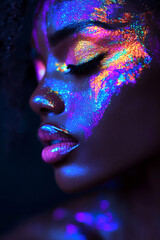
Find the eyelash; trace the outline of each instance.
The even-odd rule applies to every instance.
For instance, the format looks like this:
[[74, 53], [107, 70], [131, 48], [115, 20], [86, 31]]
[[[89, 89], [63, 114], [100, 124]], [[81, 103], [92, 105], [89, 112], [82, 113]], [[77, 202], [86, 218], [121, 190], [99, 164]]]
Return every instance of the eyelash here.
[[92, 72], [95, 72], [95, 70], [98, 70], [100, 63], [104, 58], [104, 57], [106, 54], [107, 53], [102, 53], [100, 54], [94, 58], [87, 62], [77, 65], [73, 65], [71, 64], [67, 65], [67, 69], [70, 69], [70, 71], [65, 74], [67, 74], [78, 75], [76, 76], [84, 75], [88, 74]]
[[[68, 74], [78, 76], [82, 76], [93, 73], [94, 72], [99, 69], [101, 61], [105, 58], [103, 57], [109, 54], [105, 52], [98, 55], [89, 61], [84, 63], [82, 63], [78, 65], [69, 64], [68, 63], [67, 68], [69, 71], [64, 74]], [[37, 59], [37, 56], [39, 56], [34, 48], [32, 48], [32, 60]], [[39, 76], [39, 72], [37, 72], [37, 76], [39, 82], [40, 81], [42, 77]]]

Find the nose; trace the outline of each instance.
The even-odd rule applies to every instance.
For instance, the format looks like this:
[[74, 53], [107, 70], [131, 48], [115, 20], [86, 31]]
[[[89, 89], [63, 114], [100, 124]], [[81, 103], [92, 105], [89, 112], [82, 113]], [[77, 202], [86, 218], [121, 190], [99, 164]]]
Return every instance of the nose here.
[[40, 115], [46, 115], [46, 113], [50, 113], [52, 112], [56, 114], [58, 114], [62, 113], [65, 109], [65, 107], [64, 102], [59, 94], [48, 87], [43, 87], [41, 83], [40, 83], [35, 90], [31, 96], [29, 102], [31, 109], [36, 113]]

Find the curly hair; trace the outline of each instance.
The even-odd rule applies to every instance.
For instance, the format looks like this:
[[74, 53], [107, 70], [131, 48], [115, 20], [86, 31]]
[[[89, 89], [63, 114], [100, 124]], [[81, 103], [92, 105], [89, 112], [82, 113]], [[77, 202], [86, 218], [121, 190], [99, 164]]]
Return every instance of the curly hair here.
[[[8, 104], [17, 110], [15, 111], [23, 113], [28, 103], [29, 96], [30, 96], [36, 86], [35, 74], [32, 63], [30, 53], [30, 44], [31, 28], [36, 7], [40, 0], [6, 0], [2, 0], [0, 7], [0, 55], [1, 62], [0, 67], [0, 72], [2, 89], [5, 91], [5, 94]], [[157, 58], [160, 61], [159, 51], [160, 47], [160, 0], [127, 0], [125, 1], [136, 5], [135, 6], [142, 11], [151, 11], [152, 14], [149, 17], [148, 21], [150, 25], [152, 30], [151, 37], [151, 43], [152, 47], [151, 51]], [[43, 2], [46, 0], [41, 0]]]
[[[24, 127], [22, 123], [24, 119], [24, 115], [26, 111], [29, 97], [36, 85], [34, 69], [32, 63], [30, 55], [30, 38], [32, 21], [34, 16], [34, 12], [38, 2], [38, 0], [2, 0], [0, 6], [0, 81], [0, 93], [2, 104], [4, 104], [3, 121], [2, 123], [3, 125], [5, 136], [5, 148], [7, 153], [10, 148], [12, 144], [19, 135], [20, 138], [19, 132], [25, 132]], [[9, 119], [12, 118], [12, 121]]]

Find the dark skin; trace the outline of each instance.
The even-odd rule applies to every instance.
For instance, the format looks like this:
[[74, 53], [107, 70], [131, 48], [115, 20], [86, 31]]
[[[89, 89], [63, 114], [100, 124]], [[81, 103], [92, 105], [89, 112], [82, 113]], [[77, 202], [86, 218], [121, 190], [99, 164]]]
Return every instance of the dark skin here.
[[[91, 43], [92, 49], [88, 44], [87, 48], [83, 47], [83, 42], [72, 36], [61, 40], [56, 46], [49, 45], [49, 36], [73, 21], [68, 22], [67, 8], [63, 5], [56, 10], [57, 5], [55, 2], [55, 10], [51, 3], [45, 21], [43, 12], [45, 8], [42, 8], [34, 25], [33, 36], [34, 45], [40, 57], [39, 59], [44, 66], [45, 74], [37, 86], [30, 99], [30, 106], [41, 117], [41, 123], [49, 123], [68, 130], [70, 134], [79, 141], [79, 147], [69, 154], [67, 160], [59, 162], [53, 166], [55, 178], [59, 187], [64, 191], [69, 192], [74, 192], [83, 190], [105, 181], [111, 177], [128, 168], [153, 155], [159, 151], [159, 140], [160, 136], [159, 125], [160, 116], [159, 111], [159, 80], [158, 76], [159, 68], [153, 58], [148, 70], [145, 66], [139, 78], [134, 80], [138, 82], [133, 86], [129, 84], [122, 86], [118, 95], [112, 93], [111, 85], [108, 87], [110, 95], [105, 97], [103, 92], [98, 91], [98, 102], [94, 97], [90, 98], [94, 93], [91, 87], [91, 82], [95, 73], [91, 72], [84, 76], [66, 75], [62, 72], [58, 71], [54, 67], [54, 61], [69, 64], [77, 64], [75, 61], [77, 55], [85, 62], [87, 61], [83, 57], [86, 51], [89, 56], [94, 51], [98, 52], [101, 48], [106, 51], [104, 44], [109, 39], [103, 38], [98, 45]], [[123, 32], [116, 38], [124, 44], [119, 48], [127, 52], [127, 45], [132, 36], [137, 37], [131, 29], [127, 39], [123, 39]], [[91, 16], [90, 9], [86, 1], [85, 14], [80, 15], [80, 22], [89, 20]], [[117, 67], [111, 70], [108, 77], [103, 83], [107, 85], [110, 78], [117, 79], [116, 71]], [[121, 70], [124, 74], [130, 71], [133, 67], [131, 62], [131, 68], [126, 69], [127, 63], [123, 59], [118, 61], [120, 65], [125, 66]], [[113, 66], [116, 66], [116, 61], [112, 56], [113, 52], [118, 53], [117, 47], [112, 47], [107, 57], [113, 61]], [[121, 16], [121, 12], [126, 13], [126, 5], [124, 5], [124, 9], [119, 12], [116, 7], [112, 9], [118, 17]], [[117, 32], [121, 27], [117, 26], [110, 39], [117, 35]], [[105, 35], [109, 34], [109, 30], [98, 28]], [[68, 1], [69, 6], [74, 7], [74, 1]], [[112, 42], [107, 42], [107, 46], [114, 46], [114, 41]], [[104, 109], [102, 104], [106, 105], [112, 97], [110, 104]], [[139, 25], [135, 28], [138, 29], [143, 26], [140, 19]], [[138, 18], [141, 18], [141, 14], [137, 13], [136, 23]], [[133, 40], [133, 43], [138, 45], [141, 42]], [[59, 17], [60, 27], [55, 21]], [[98, 70], [97, 74], [100, 76], [102, 70]], [[98, 116], [94, 117], [96, 112], [100, 112]], [[127, 29], [130, 28], [130, 23], [127, 23]], [[132, 74], [134, 74], [139, 71], [137, 68]], [[76, 9], [72, 17], [74, 21]], [[66, 11], [66, 21], [64, 17], [64, 11]], [[143, 56], [147, 50], [142, 50]], [[45, 31], [45, 22], [48, 27]], [[138, 65], [138, 60], [133, 64]], [[85, 38], [89, 36], [88, 32], [85, 36]], [[37, 64], [35, 68], [39, 71]], [[138, 58], [135, 54], [134, 59]], [[97, 123], [97, 119], [101, 118]], [[55, 13], [52, 17], [53, 12]]]
[[[83, 197], [76, 198], [66, 204], [57, 207], [56, 209], [63, 208], [68, 214], [63, 218], [58, 220], [54, 218], [53, 219], [55, 208], [30, 220], [22, 224], [12, 233], [1, 239], [6, 240], [18, 240], [22, 239], [27, 240], [31, 239], [38, 240], [44, 239], [48, 240], [51, 239], [56, 240], [60, 233], [65, 230], [68, 224], [73, 224], [78, 227], [80, 233], [83, 232], [86, 237], [93, 240], [104, 239], [115, 240], [124, 239], [135, 240], [145, 239], [149, 240], [153, 238], [157, 240], [159, 239], [159, 212], [160, 208], [159, 203], [160, 197], [158, 192], [159, 190], [159, 159], [154, 159], [154, 163], [141, 164], [140, 166], [126, 172], [121, 179], [121, 187], [110, 190], [104, 184], [103, 188], [88, 195], [84, 194]], [[116, 231], [112, 231], [107, 238], [102, 238], [101, 231], [91, 226], [75, 221], [75, 214], [78, 212], [87, 212], [92, 214], [96, 211], [100, 214], [102, 212], [99, 206], [100, 199], [106, 199], [110, 202], [109, 212], [113, 212], [116, 217], [116, 221], [118, 218], [119, 227]], [[52, 231], [52, 238], [48, 237]]]
[[[40, 115], [41, 123], [45, 122], [57, 125], [65, 129], [68, 129], [71, 134], [79, 140], [80, 144], [76, 151], [70, 153], [65, 161], [53, 166], [55, 177], [58, 185], [63, 191], [70, 192], [78, 192], [91, 188], [115, 178], [119, 176], [117, 188], [110, 189], [107, 184], [103, 185], [103, 189], [97, 190], [91, 195], [86, 195], [61, 207], [70, 213], [60, 220], [53, 218], [53, 210], [28, 222], [5, 239], [25, 239], [24, 236], [28, 239], [57, 239], [58, 234], [62, 234], [70, 223], [77, 226], [79, 234], [83, 233], [89, 239], [100, 239], [112, 239], [116, 240], [123, 239], [129, 240], [152, 239], [159, 239], [158, 215], [160, 198], [159, 193], [159, 188], [160, 180], [158, 172], [160, 168], [160, 96], [159, 65], [153, 55], [149, 68], [145, 68], [134, 86], [128, 85], [124, 85], [118, 95], [113, 94], [110, 105], [106, 108], [102, 118], [95, 127], [92, 128], [92, 133], [89, 138], [85, 139], [85, 132], [79, 127], [81, 123], [77, 115], [76, 109], [80, 109], [89, 103], [83, 93], [90, 93], [89, 84], [90, 76], [85, 76], [82, 80], [86, 83], [85, 87], [73, 76], [66, 77], [61, 73], [49, 68], [47, 64], [52, 53], [57, 62], [61, 62], [66, 60], [67, 53], [74, 43], [69, 37], [63, 41], [55, 48], [48, 47], [43, 25], [46, 20], [42, 19], [43, 7], [38, 15], [34, 29], [33, 39], [36, 49], [40, 55], [40, 59], [44, 65], [46, 73], [39, 81], [37, 87], [32, 95], [30, 99], [30, 105], [33, 110]], [[93, 223], [89, 228], [87, 224], [75, 220], [75, 214], [79, 212], [88, 212], [95, 218], [95, 211], [101, 215], [100, 202], [103, 199], [108, 200], [110, 204], [109, 212], [113, 212], [113, 222], [118, 222], [118, 227], [113, 232], [105, 231], [105, 236], [102, 229], [97, 228]], [[84, 106], [74, 99], [72, 100], [76, 103], [74, 111], [68, 94], [66, 99], [58, 90], [58, 81], [62, 81], [60, 87], [67, 86], [68, 92], [73, 85], [71, 96], [74, 96], [74, 89], [78, 89], [82, 94]], [[56, 23], [57, 13], [63, 13], [63, 6], [56, 12], [51, 3], [46, 19], [52, 19], [51, 23], [47, 29], [49, 33], [56, 31], [58, 27]], [[72, 169], [73, 164], [76, 168], [77, 174], [71, 176], [65, 173], [63, 169]], [[70, 113], [73, 113], [72, 123], [76, 122], [77, 128], [69, 128]], [[87, 11], [86, 15], [82, 15], [81, 20], [88, 20], [91, 14]], [[39, 103], [34, 99], [39, 96], [44, 100]], [[60, 14], [59, 22], [65, 23], [65, 19], [61, 19], [64, 14]], [[88, 119], [90, 119], [94, 112], [88, 112]], [[55, 11], [54, 14], [55, 18], [51, 18], [51, 10]], [[83, 119], [86, 118], [85, 112], [81, 111]], [[40, 226], [41, 231], [36, 231], [37, 225]], [[74, 1], [69, 1], [69, 4], [74, 5]], [[131, 9], [133, 10], [129, 4], [127, 10]], [[126, 41], [123, 46], [126, 51]], [[53, 103], [48, 104], [51, 98]], [[94, 101], [90, 100], [95, 108]], [[50, 91], [45, 86], [48, 84]], [[126, 12], [124, 7], [121, 11]], [[87, 1], [87, 8], [84, 9], [89, 9]], [[86, 125], [89, 129], [90, 124]], [[83, 174], [80, 174], [80, 168]], [[52, 238], [50, 233], [52, 230]]]

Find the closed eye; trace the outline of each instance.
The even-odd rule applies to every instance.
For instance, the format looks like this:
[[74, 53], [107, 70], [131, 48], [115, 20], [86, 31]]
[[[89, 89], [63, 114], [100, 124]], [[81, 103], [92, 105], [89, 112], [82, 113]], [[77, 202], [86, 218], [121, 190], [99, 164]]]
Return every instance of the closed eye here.
[[73, 65], [71, 64], [67, 65], [67, 69], [70, 70], [70, 71], [65, 74], [70, 74], [80, 76], [90, 74], [94, 72], [99, 69], [100, 65], [100, 62], [105, 58], [103, 57], [107, 54], [106, 53], [102, 53], [100, 54], [94, 58], [87, 62], [79, 64], [80, 65]]

